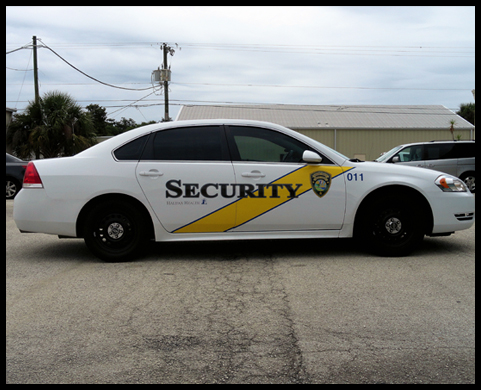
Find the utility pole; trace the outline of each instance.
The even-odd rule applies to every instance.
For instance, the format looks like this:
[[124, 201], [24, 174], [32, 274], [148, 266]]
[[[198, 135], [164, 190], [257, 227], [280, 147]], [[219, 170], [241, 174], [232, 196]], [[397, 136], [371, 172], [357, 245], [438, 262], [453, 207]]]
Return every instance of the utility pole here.
[[175, 51], [169, 46], [164, 42], [162, 46], [163, 54], [163, 65], [161, 73], [161, 81], [163, 81], [164, 93], [164, 105], [165, 109], [163, 122], [173, 121], [172, 120], [169, 115], [169, 104], [168, 85], [171, 78], [171, 72], [167, 65], [167, 54], [169, 53], [173, 56]]
[[37, 54], [37, 37], [33, 35], [33, 56], [34, 74], [34, 78], [35, 98], [35, 103], [38, 104], [39, 102], [39, 96], [38, 75]]
[[[164, 106], [165, 108], [164, 117], [163, 121], [166, 122], [172, 120], [169, 116], [168, 95], [168, 84], [167, 77], [164, 77]], [[167, 47], [166, 43], [163, 43], [163, 69], [166, 70], [167, 68]]]
[[[160, 49], [163, 51], [163, 60], [162, 69], [158, 68], [159, 69], [153, 71], [151, 77], [152, 82], [158, 83], [163, 86], [164, 98], [164, 106], [165, 108], [164, 117], [161, 122], [167, 122], [172, 120], [169, 115], [169, 97], [168, 86], [171, 79], [171, 71], [167, 64], [167, 54], [174, 56], [175, 50], [169, 46], [165, 43], [163, 43]], [[176, 44], [177, 48], [179, 46]]]

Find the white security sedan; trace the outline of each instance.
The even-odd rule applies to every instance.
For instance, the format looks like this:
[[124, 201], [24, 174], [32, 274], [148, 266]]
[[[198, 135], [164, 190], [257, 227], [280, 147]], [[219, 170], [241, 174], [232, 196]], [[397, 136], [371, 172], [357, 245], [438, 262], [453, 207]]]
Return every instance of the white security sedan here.
[[150, 241], [170, 241], [357, 237], [361, 243], [380, 255], [401, 256], [410, 253], [425, 235], [441, 236], [472, 227], [475, 217], [475, 199], [461, 180], [447, 174], [425, 169], [351, 160], [326, 146], [296, 132], [271, 123], [237, 120], [173, 121], [145, 126], [111, 138], [72, 157], [40, 160], [28, 163], [22, 188], [14, 202], [14, 218], [20, 232], [36, 232], [82, 238], [93, 253], [105, 261], [125, 261], [139, 256]]

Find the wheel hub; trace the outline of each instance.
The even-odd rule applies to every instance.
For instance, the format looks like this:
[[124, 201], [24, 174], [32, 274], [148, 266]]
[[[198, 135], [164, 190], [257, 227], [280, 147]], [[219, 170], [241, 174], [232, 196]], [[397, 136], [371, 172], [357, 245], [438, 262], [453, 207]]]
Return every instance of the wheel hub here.
[[117, 240], [121, 238], [124, 234], [124, 230], [123, 226], [119, 223], [118, 222], [114, 222], [109, 225], [107, 229], [107, 233], [110, 238], [114, 240]]
[[124, 216], [120, 214], [115, 213], [107, 216], [100, 222], [96, 232], [94, 234], [101, 242], [109, 246], [114, 245], [119, 245], [126, 240], [128, 241], [129, 236], [131, 231], [130, 223], [128, 219]]
[[391, 217], [386, 221], [385, 226], [386, 231], [390, 234], [396, 234], [400, 232], [402, 228], [402, 224], [400, 220], [399, 219], [395, 217]]

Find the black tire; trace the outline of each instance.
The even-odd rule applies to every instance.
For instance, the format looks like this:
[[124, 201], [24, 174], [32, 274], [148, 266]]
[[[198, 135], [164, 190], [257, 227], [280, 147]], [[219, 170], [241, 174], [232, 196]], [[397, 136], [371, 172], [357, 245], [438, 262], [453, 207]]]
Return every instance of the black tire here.
[[137, 257], [143, 254], [146, 248], [150, 237], [144, 215], [139, 208], [128, 202], [121, 200], [114, 200], [100, 203], [94, 206], [87, 214], [85, 219], [83, 236], [86, 244], [93, 254], [105, 261], [110, 262], [120, 262], [132, 260]]
[[419, 244], [422, 240], [425, 232], [426, 220], [423, 210], [416, 204], [416, 200], [393, 195], [381, 198], [379, 198], [369, 204], [359, 215], [360, 221], [357, 221], [356, 236], [365, 247], [372, 253], [384, 256], [405, 256], [412, 252]]

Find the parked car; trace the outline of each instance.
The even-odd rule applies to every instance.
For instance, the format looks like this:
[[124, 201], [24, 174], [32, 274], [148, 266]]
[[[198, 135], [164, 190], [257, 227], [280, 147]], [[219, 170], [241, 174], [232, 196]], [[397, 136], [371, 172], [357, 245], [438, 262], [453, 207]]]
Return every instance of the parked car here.
[[464, 181], [471, 192], [475, 193], [475, 141], [432, 141], [430, 142], [412, 143], [397, 146], [379, 157], [375, 161], [383, 163], [390, 163], [420, 167], [431, 169], [447, 173], [457, 177]]
[[22, 160], [7, 153], [6, 154], [6, 199], [13, 199], [21, 189], [24, 175], [28, 162]]
[[378, 254], [396, 256], [407, 255], [419, 244], [425, 235], [444, 236], [456, 231], [471, 228], [475, 219], [475, 198], [459, 178], [431, 170], [361, 161], [349, 158], [316, 141], [287, 128], [265, 121], [217, 120], [180, 121], [152, 124], [123, 133], [71, 157], [37, 160], [28, 164], [22, 189], [15, 201], [13, 217], [20, 232], [37, 232], [84, 239], [87, 246], [97, 256], [107, 261], [122, 261], [138, 257], [151, 241], [179, 241], [261, 239], [336, 238], [357, 237], [359, 242]]

